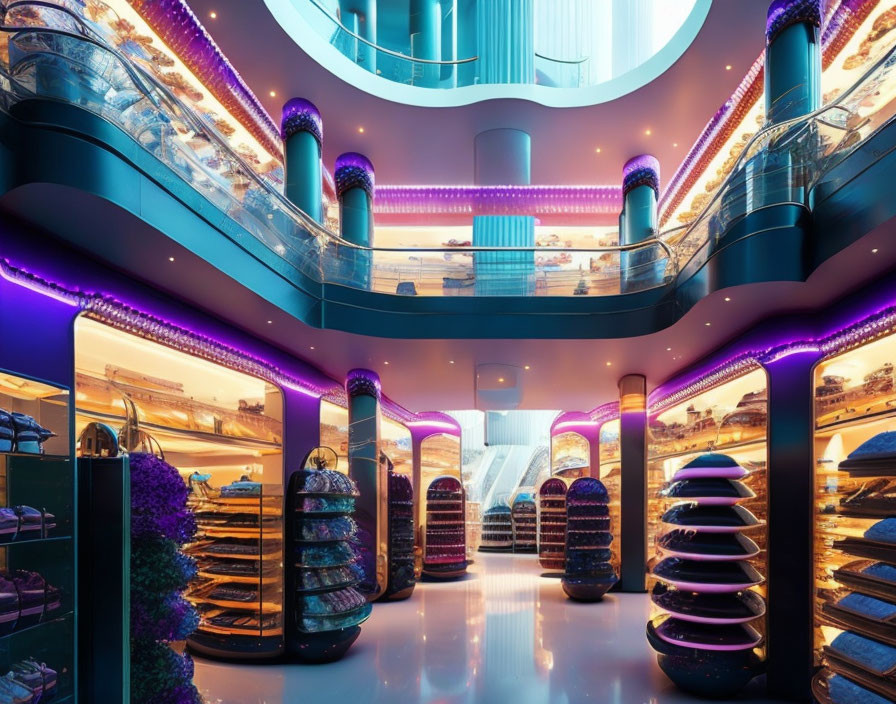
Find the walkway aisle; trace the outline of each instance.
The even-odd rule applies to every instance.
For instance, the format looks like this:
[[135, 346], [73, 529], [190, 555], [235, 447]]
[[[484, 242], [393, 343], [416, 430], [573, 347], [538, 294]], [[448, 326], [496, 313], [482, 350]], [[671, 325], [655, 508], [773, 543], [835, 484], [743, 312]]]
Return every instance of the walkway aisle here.
[[[409, 601], [374, 605], [373, 615], [363, 627], [361, 637], [341, 662], [324, 665], [232, 665], [196, 659], [196, 682], [209, 704], [562, 704], [687, 704], [700, 701], [678, 693], [659, 671], [644, 635], [650, 600], [644, 595], [608, 595], [601, 604], [578, 604], [565, 598], [558, 578], [543, 578], [534, 555], [478, 554], [466, 581], [419, 584]], [[742, 704], [758, 704], [767, 700], [744, 699]]]

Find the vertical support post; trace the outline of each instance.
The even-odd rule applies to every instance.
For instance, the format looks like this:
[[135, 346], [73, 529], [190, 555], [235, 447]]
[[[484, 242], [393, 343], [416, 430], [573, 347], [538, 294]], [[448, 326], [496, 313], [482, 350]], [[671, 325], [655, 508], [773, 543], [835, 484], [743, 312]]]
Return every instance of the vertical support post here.
[[765, 98], [766, 116], [769, 123], [775, 124], [810, 113], [821, 106], [821, 57], [820, 30], [822, 19], [821, 0], [775, 0], [769, 7], [766, 27]]
[[[373, 229], [373, 216], [372, 209], [375, 190], [375, 175], [372, 163], [364, 155], [353, 152], [341, 154], [336, 160], [334, 176], [337, 195], [340, 208], [340, 236], [347, 241], [363, 248], [367, 248], [371, 245]], [[372, 260], [367, 249], [345, 248], [341, 258], [346, 265], [341, 274], [359, 287], [365, 288], [370, 284]]]
[[377, 45], [377, 0], [340, 0], [340, 8], [342, 15], [342, 24], [369, 42], [370, 44], [356, 41], [355, 61], [371, 73], [377, 73], [377, 60], [376, 51], [372, 45]]
[[302, 98], [292, 98], [283, 107], [281, 126], [281, 136], [283, 140], [285, 173], [284, 194], [287, 199], [312, 218], [318, 222], [322, 222], [322, 178], [321, 155], [323, 133], [322, 120], [319, 112], [314, 104]]
[[[458, 0], [441, 0], [441, 61], [450, 62], [457, 60], [458, 56], [459, 11]], [[454, 63], [441, 66], [440, 79], [440, 87], [445, 88], [457, 87], [457, 67]]]
[[646, 592], [647, 540], [647, 446], [646, 437], [647, 421], [646, 398], [646, 378], [641, 375], [628, 375], [619, 380], [620, 406], [621, 503], [621, 526], [616, 528], [620, 533], [621, 559], [620, 590], [624, 592]]
[[358, 588], [372, 602], [386, 590], [388, 573], [388, 498], [386, 488], [387, 479], [381, 476], [379, 459], [381, 386], [378, 375], [371, 371], [362, 369], [353, 369], [348, 373], [346, 381], [349, 416], [349, 476], [356, 482], [360, 495], [356, 501], [355, 519], [358, 525], [357, 539], [360, 549], [365, 576]]
[[415, 576], [419, 580], [422, 573], [423, 560], [425, 544], [425, 532], [426, 490], [422, 485], [422, 443], [425, 437], [412, 430], [412, 479], [413, 501], [414, 530], [415, 536], [414, 545], [415, 567]]
[[[623, 169], [623, 209], [620, 216], [620, 245], [633, 245], [655, 236], [658, 222], [657, 207], [659, 187], [659, 162], [655, 157], [648, 155], [641, 155], [627, 161]], [[620, 254], [621, 293], [633, 292], [657, 284], [656, 278], [662, 276], [660, 262], [654, 261], [656, 253], [653, 248], [636, 252], [624, 252]]]
[[[440, 0], [411, 0], [410, 9], [410, 27], [411, 53], [414, 58], [432, 61], [440, 61], [442, 57], [442, 10]], [[438, 64], [415, 63], [413, 71], [412, 84], [433, 89], [439, 87], [440, 67]]]
[[477, 42], [479, 61], [479, 84], [534, 83], [535, 79], [534, 8], [534, 0], [489, 0], [477, 2]]
[[768, 374], [768, 537], [767, 676], [768, 694], [774, 698], [797, 702], [811, 700], [809, 684], [813, 673], [813, 603], [814, 465], [813, 450], [814, 428], [814, 395], [812, 370], [822, 353], [813, 350], [794, 353], [782, 358], [763, 362]]

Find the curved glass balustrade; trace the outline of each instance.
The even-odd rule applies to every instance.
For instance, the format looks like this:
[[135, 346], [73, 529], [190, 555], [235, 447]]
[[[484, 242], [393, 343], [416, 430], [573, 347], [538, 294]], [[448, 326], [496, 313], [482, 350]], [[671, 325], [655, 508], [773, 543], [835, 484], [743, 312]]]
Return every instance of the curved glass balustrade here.
[[84, 5], [73, 0], [15, 0], [4, 5], [0, 55], [4, 60], [0, 80], [3, 109], [15, 111], [16, 104], [35, 98], [63, 101], [95, 114], [120, 128], [223, 214], [310, 281], [396, 295], [439, 296], [604, 296], [648, 290], [669, 284], [685, 265], [691, 270], [705, 260], [718, 240], [744, 217], [765, 207], [789, 203], [807, 205], [809, 190], [836, 164], [891, 118], [896, 105], [889, 93], [896, 92], [891, 74], [896, 61], [892, 52], [874, 66], [859, 83], [830, 106], [806, 118], [767, 128], [756, 136], [715, 198], [695, 222], [634, 246], [590, 249], [445, 247], [441, 248], [364, 248], [346, 242], [299, 211], [241, 158], [211, 124], [200, 118], [166, 86], [111, 45], [83, 14]]

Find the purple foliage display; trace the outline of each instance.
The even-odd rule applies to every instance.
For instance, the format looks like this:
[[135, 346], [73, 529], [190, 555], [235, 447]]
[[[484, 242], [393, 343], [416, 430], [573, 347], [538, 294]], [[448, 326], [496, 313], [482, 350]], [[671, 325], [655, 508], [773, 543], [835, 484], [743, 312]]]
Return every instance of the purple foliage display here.
[[195, 572], [195, 564], [178, 549], [192, 538], [197, 530], [194, 517], [187, 507], [188, 490], [175, 467], [148, 453], [131, 453], [130, 458], [131, 492], [131, 700], [136, 704], [200, 704], [201, 698], [192, 682], [193, 666], [189, 654], [180, 655], [170, 648], [169, 643], [185, 639], [198, 627], [199, 617], [193, 606], [184, 599], [182, 593], [187, 582]]

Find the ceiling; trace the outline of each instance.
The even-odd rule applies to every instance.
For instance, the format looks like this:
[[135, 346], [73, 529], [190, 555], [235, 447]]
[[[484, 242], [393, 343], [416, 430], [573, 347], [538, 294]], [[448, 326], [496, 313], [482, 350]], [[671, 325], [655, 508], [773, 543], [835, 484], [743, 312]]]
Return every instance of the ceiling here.
[[337, 155], [348, 150], [366, 153], [375, 166], [380, 184], [470, 184], [473, 178], [473, 138], [480, 131], [501, 127], [522, 129], [532, 134], [532, 182], [536, 184], [613, 184], [621, 182], [622, 164], [631, 157], [648, 151], [659, 158], [665, 177], [670, 177], [713, 114], [729, 98], [763, 48], [767, 1], [716, 0], [696, 40], [675, 65], [653, 83], [612, 102], [582, 108], [550, 108], [522, 100], [498, 100], [452, 108], [420, 108], [383, 100], [349, 85], [312, 60], [281, 28], [262, 0], [189, 0], [191, 6], [224, 52], [277, 122], [282, 104], [291, 97], [310, 98], [322, 112], [325, 127], [324, 160], [331, 169]]

